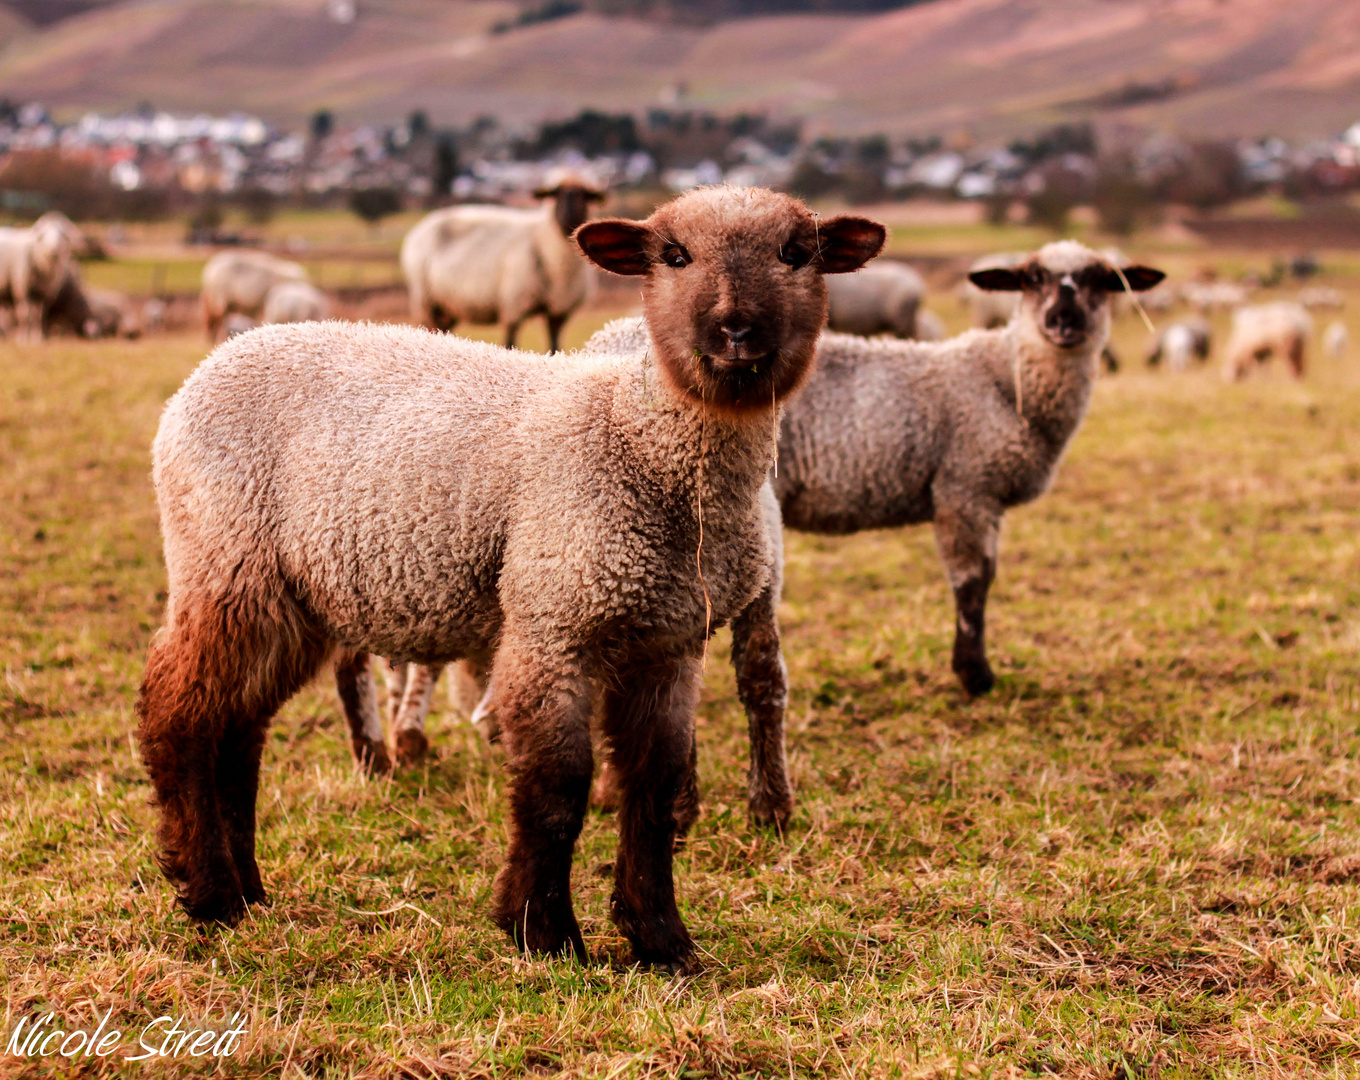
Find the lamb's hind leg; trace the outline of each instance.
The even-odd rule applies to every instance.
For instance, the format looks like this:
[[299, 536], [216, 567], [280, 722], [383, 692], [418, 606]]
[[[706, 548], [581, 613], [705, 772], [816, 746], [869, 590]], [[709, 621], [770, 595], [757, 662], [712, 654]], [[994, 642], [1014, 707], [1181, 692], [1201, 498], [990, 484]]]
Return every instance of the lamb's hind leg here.
[[177, 884], [179, 904], [195, 920], [233, 923], [241, 917], [247, 904], [265, 899], [254, 852], [255, 812], [259, 765], [267, 724], [278, 707], [310, 677], [320, 662], [325, 645], [305, 627], [282, 625], [268, 602], [255, 605], [238, 598], [179, 613], [152, 645], [136, 705], [138, 741], [160, 810], [158, 863], [168, 879]]
[[351, 744], [356, 762], [371, 776], [380, 776], [391, 772], [392, 766], [387, 750], [371, 671], [370, 656], [366, 651], [345, 650], [338, 656], [335, 666], [335, 677], [337, 689], [351, 734]]
[[777, 593], [771, 585], [732, 623], [732, 658], [736, 673], [738, 693], [747, 714], [750, 739], [750, 761], [748, 779], [748, 808], [755, 824], [785, 829], [792, 811], [793, 797], [787, 771], [784, 725], [788, 696], [787, 671], [782, 654], [776, 609]]
[[684, 658], [626, 673], [622, 684], [606, 691], [603, 712], [604, 729], [620, 794], [618, 818], [619, 841], [615, 863], [611, 915], [619, 930], [631, 941], [637, 960], [679, 972], [689, 971], [695, 948], [676, 907], [672, 864], [676, 827], [676, 800], [692, 770], [693, 723], [701, 682], [700, 664], [696, 658]]
[[435, 686], [443, 670], [443, 665], [410, 664], [408, 669], [404, 690], [399, 708], [393, 719], [393, 740], [398, 765], [413, 765], [423, 758], [428, 750], [428, 740], [423, 729]]
[[996, 571], [1000, 510], [973, 507], [966, 510], [939, 506], [935, 516], [935, 529], [938, 546], [956, 602], [956, 632], [953, 651], [952, 667], [968, 695], [977, 696], [989, 692], [995, 684], [995, 678], [985, 654], [985, 614], [987, 595]]

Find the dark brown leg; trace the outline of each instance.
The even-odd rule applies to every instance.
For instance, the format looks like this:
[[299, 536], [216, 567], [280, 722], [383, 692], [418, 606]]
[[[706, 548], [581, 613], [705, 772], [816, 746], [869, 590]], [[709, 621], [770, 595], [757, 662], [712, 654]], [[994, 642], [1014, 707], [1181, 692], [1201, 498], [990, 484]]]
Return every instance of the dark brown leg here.
[[995, 576], [1000, 514], [973, 509], [968, 514], [952, 508], [939, 507], [934, 518], [937, 542], [956, 601], [956, 630], [952, 666], [969, 696], [978, 696], [989, 692], [996, 682], [985, 653], [985, 610], [988, 591]]
[[253, 621], [278, 606], [267, 602], [251, 605], [236, 598], [229, 604], [207, 605], [198, 612], [181, 613], [153, 644], [136, 704], [138, 741], [160, 810], [158, 863], [168, 879], [177, 884], [179, 904], [195, 920], [234, 923], [242, 916], [247, 904], [265, 899], [254, 851], [255, 806], [260, 758], [268, 722], [279, 705], [312, 676], [324, 653], [324, 644], [302, 625], [284, 627]]
[[787, 772], [784, 725], [788, 696], [787, 671], [782, 654], [776, 609], [778, 594], [774, 585], [764, 591], [732, 624], [732, 654], [739, 696], [747, 713], [751, 754], [748, 778], [748, 805], [753, 821], [759, 825], [785, 829], [792, 811], [793, 799]]
[[510, 794], [511, 835], [505, 863], [494, 884], [493, 919], [524, 950], [558, 955], [571, 952], [582, 963], [589, 959], [570, 900], [570, 871], [574, 847], [585, 813], [592, 769], [590, 733], [591, 687], [579, 666], [559, 656], [553, 657], [507, 635], [496, 657], [492, 678], [496, 712], [508, 736], [512, 782]]
[[392, 771], [391, 761], [386, 748], [371, 671], [370, 658], [368, 652], [347, 650], [338, 656], [335, 667], [336, 686], [350, 731], [352, 748], [356, 762], [371, 776], [386, 775]]
[[516, 339], [520, 323], [516, 321], [507, 323], [505, 341], [505, 347], [509, 349], [515, 348]]
[[1305, 342], [1302, 336], [1297, 336], [1290, 341], [1288, 359], [1292, 372], [1296, 379], [1303, 379], [1305, 369]]
[[698, 659], [685, 658], [668, 663], [626, 672], [621, 683], [606, 690], [603, 710], [604, 730], [621, 797], [618, 815], [619, 843], [614, 868], [611, 918], [632, 944], [637, 960], [676, 972], [691, 971], [695, 946], [681, 919], [675, 901], [672, 860], [676, 828], [676, 801], [689, 773], [693, 739], [693, 719], [702, 680]]
[[549, 352], [560, 352], [560, 333], [567, 319], [566, 315], [545, 315], [547, 327], [549, 346]]

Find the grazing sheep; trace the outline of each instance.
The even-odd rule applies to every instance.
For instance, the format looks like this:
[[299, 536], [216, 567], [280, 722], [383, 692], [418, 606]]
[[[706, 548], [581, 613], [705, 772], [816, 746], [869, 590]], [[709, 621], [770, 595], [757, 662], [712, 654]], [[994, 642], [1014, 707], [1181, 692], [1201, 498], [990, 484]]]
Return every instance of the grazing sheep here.
[[1226, 282], [1211, 281], [1200, 282], [1190, 281], [1181, 286], [1181, 297], [1202, 315], [1217, 310], [1228, 310], [1247, 304], [1249, 297], [1247, 286]]
[[67, 230], [54, 218], [46, 216], [27, 229], [0, 228], [0, 302], [12, 308], [19, 336], [27, 340], [40, 340], [43, 333], [43, 309], [54, 301], [65, 283], [72, 266], [72, 242]]
[[307, 281], [281, 281], [271, 287], [266, 295], [261, 322], [265, 324], [296, 323], [325, 320], [329, 315], [329, 303], [324, 293]]
[[829, 302], [828, 326], [833, 330], [865, 336], [888, 334], [905, 339], [918, 338], [917, 315], [926, 291], [925, 281], [916, 270], [902, 262], [882, 261], [871, 264], [855, 274], [832, 279], [828, 282]]
[[1326, 355], [1333, 360], [1339, 360], [1343, 358], [1348, 349], [1349, 337], [1346, 325], [1339, 320], [1334, 320], [1327, 326], [1322, 339], [1323, 348]]
[[1018, 307], [1018, 297], [1013, 294], [988, 291], [977, 287], [972, 280], [972, 275], [983, 270], [998, 268], [1014, 268], [1026, 259], [1026, 252], [1003, 252], [980, 257], [972, 263], [961, 287], [961, 298], [970, 311], [973, 327], [988, 329], [1003, 326], [1008, 323]]
[[561, 330], [568, 317], [585, 301], [589, 285], [588, 268], [571, 242], [572, 233], [588, 218], [590, 203], [604, 198], [600, 191], [578, 180], [567, 179], [537, 191], [535, 196], [552, 201], [532, 210], [486, 205], [462, 205], [435, 211], [416, 225], [403, 240], [400, 261], [409, 291], [412, 319], [438, 330], [451, 330], [461, 321], [482, 324], [505, 323], [507, 347], [514, 347], [521, 322], [540, 313], [546, 318], [550, 352], [559, 351]]
[[233, 313], [244, 315], [258, 322], [261, 318], [268, 293], [273, 286], [283, 281], [306, 282], [309, 276], [301, 265], [258, 251], [222, 251], [210, 259], [204, 267], [202, 279], [202, 302], [209, 342], [215, 343], [222, 337], [224, 320]]
[[703, 648], [711, 631], [746, 610], [770, 581], [770, 540], [759, 496], [774, 457], [773, 410], [799, 387], [810, 368], [827, 305], [823, 273], [852, 272], [880, 250], [885, 229], [854, 216], [819, 220], [796, 200], [766, 190], [719, 188], [689, 192], [639, 222], [610, 219], [587, 224], [575, 235], [582, 252], [608, 271], [641, 277], [648, 346], [625, 357], [580, 353], [543, 359], [413, 328], [330, 322], [263, 328], [218, 347], [166, 406], [153, 450], [169, 585], [166, 625], [153, 641], [137, 703], [139, 742], [160, 809], [160, 864], [191, 918], [232, 922], [265, 896], [253, 849], [258, 771], [270, 716], [334, 655], [341, 698], [375, 741], [381, 739], [367, 653], [434, 665], [461, 658], [491, 658], [489, 694], [511, 756], [510, 844], [494, 889], [494, 919], [525, 950], [588, 956], [570, 902], [570, 867], [593, 773], [589, 720], [596, 705], [622, 796], [611, 915], [642, 962], [687, 970], [695, 949], [676, 908], [671, 867], [676, 803], [688, 778]]
[[1208, 322], [1201, 318], [1190, 318], [1167, 326], [1156, 337], [1147, 358], [1147, 366], [1157, 366], [1165, 362], [1166, 369], [1179, 372], [1188, 369], [1192, 361], [1206, 362], [1211, 349], [1212, 331]]
[[1225, 355], [1223, 377], [1225, 381], [1236, 381], [1247, 377], [1254, 363], [1264, 365], [1273, 355], [1286, 359], [1294, 376], [1301, 379], [1304, 374], [1307, 342], [1312, 332], [1312, 319], [1300, 304], [1290, 301], [1278, 301], [1271, 303], [1242, 307], [1234, 311], [1231, 334]]
[[1343, 294], [1337, 289], [1327, 286], [1311, 286], [1300, 291], [1297, 298], [1298, 302], [1309, 310], [1326, 309], [1341, 310], [1345, 305], [1345, 299]]

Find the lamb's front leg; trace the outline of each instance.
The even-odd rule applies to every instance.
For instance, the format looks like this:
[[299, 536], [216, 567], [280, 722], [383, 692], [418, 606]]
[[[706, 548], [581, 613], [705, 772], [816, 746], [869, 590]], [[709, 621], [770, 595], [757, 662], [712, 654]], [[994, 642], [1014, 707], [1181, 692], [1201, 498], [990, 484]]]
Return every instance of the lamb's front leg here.
[[413, 765], [423, 758], [428, 750], [428, 740], [423, 729], [435, 686], [443, 670], [443, 665], [410, 664], [403, 682], [403, 694], [392, 715], [393, 740], [398, 765]]
[[953, 651], [952, 667], [970, 697], [988, 693], [996, 683], [985, 653], [985, 614], [987, 595], [996, 570], [1001, 509], [988, 506], [955, 507], [937, 504], [934, 524], [937, 543], [956, 602], [956, 632]]
[[788, 697], [787, 669], [782, 654], [776, 608], [778, 597], [775, 586], [766, 588], [748, 608], [732, 621], [732, 659], [736, 674], [738, 694], [747, 713], [750, 742], [750, 761], [748, 779], [748, 808], [756, 825], [773, 826], [782, 831], [787, 825], [794, 804], [786, 763], [784, 723]]
[[495, 659], [492, 678], [495, 710], [507, 734], [511, 755], [511, 836], [505, 862], [494, 883], [493, 918], [526, 951], [556, 954], [572, 952], [581, 963], [589, 959], [571, 903], [570, 872], [574, 848], [586, 810], [593, 763], [590, 735], [591, 687], [579, 661], [507, 634]]
[[695, 946], [681, 919], [675, 900], [672, 859], [676, 831], [675, 804], [691, 772], [694, 715], [702, 682], [699, 660], [688, 657], [622, 673], [622, 682], [606, 691], [603, 713], [604, 729], [620, 797], [618, 818], [619, 842], [614, 868], [612, 919], [631, 943], [639, 961], [682, 973], [691, 970]]

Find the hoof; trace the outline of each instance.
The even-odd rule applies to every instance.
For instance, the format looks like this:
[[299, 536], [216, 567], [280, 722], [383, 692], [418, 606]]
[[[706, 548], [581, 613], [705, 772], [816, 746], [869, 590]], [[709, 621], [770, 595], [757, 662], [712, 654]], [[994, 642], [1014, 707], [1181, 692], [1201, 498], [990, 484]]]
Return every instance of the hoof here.
[[426, 756], [429, 746], [428, 740], [423, 731], [415, 728], [406, 728], [397, 732], [395, 739], [395, 747], [396, 761], [399, 766], [408, 766], [416, 764]]
[[773, 828], [782, 834], [787, 828], [793, 809], [793, 799], [791, 794], [787, 793], [776, 795], [764, 791], [757, 793], [750, 793], [748, 797], [749, 814], [754, 825], [764, 828]]
[[246, 913], [247, 901], [238, 889], [209, 886], [201, 889], [182, 888], [177, 897], [178, 903], [192, 921], [199, 923], [232, 926], [240, 922]]
[[393, 767], [385, 745], [380, 741], [369, 740], [361, 737], [357, 737], [352, 740], [352, 747], [356, 761], [369, 777], [382, 777], [391, 774]]
[[966, 693], [971, 697], [979, 697], [991, 691], [995, 685], [995, 677], [986, 659], [982, 660], [956, 664], [954, 669]]
[[526, 897], [515, 886], [504, 868], [497, 878], [494, 888], [493, 922], [508, 934], [518, 949], [529, 953], [556, 956], [572, 955], [581, 964], [589, 963], [589, 957], [576, 919], [570, 903], [533, 896]]

